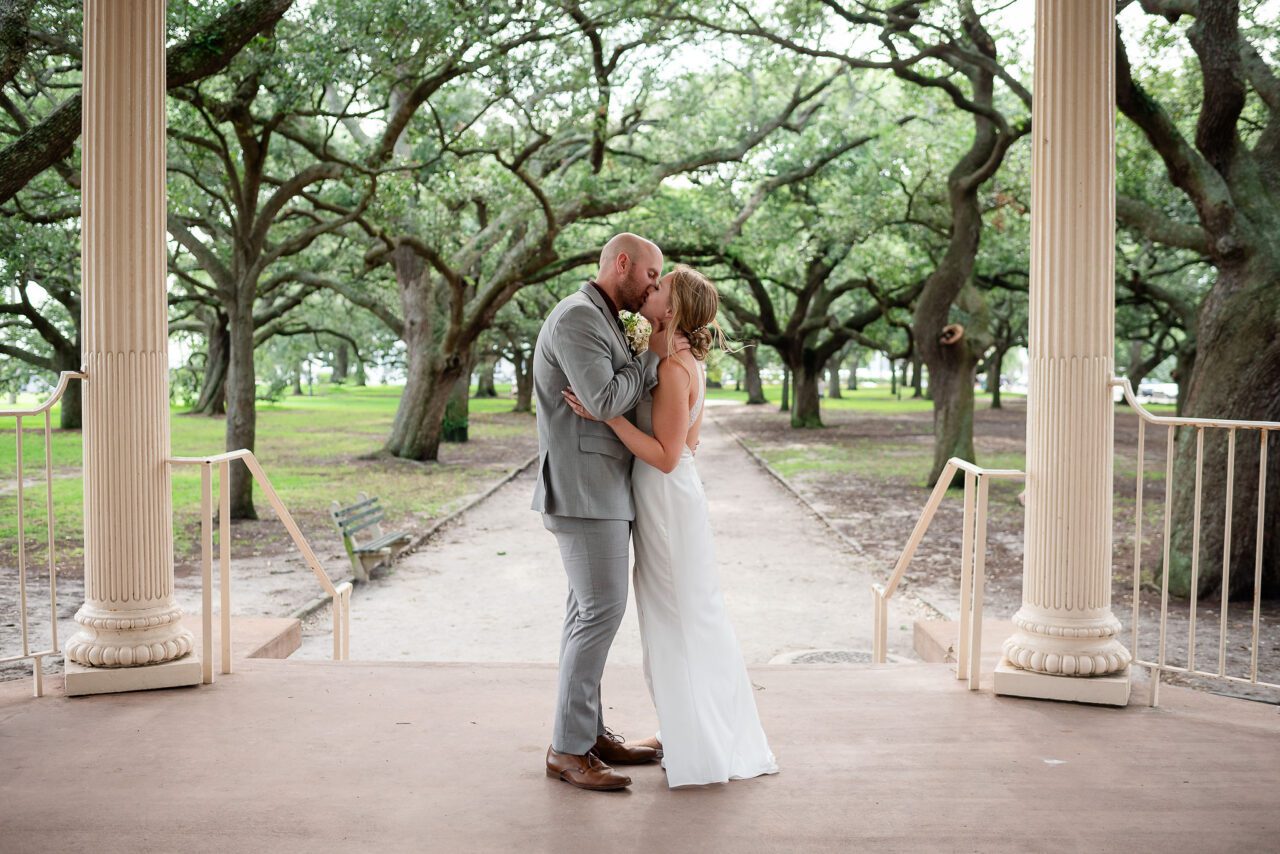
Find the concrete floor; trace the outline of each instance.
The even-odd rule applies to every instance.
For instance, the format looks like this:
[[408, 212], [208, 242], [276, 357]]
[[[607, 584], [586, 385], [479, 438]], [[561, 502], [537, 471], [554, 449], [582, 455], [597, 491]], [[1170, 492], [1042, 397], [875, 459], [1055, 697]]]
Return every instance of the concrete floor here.
[[[68, 699], [54, 680], [48, 697], [31, 699], [27, 683], [0, 684], [0, 851], [389, 852], [554, 851], [736, 852], [959, 851], [1000, 852], [1099, 851], [1274, 851], [1280, 831], [1280, 709], [1171, 688], [1162, 693], [1162, 708], [1111, 709], [995, 697], [962, 689], [944, 665], [798, 665], [752, 667], [762, 719], [783, 770], [778, 776], [701, 789], [670, 791], [657, 765], [634, 769], [635, 785], [625, 793], [585, 793], [543, 776], [555, 671], [551, 665], [348, 663], [251, 660], [213, 686]], [[611, 725], [635, 737], [649, 732], [654, 722], [640, 673], [634, 666], [611, 666], [604, 683]]]

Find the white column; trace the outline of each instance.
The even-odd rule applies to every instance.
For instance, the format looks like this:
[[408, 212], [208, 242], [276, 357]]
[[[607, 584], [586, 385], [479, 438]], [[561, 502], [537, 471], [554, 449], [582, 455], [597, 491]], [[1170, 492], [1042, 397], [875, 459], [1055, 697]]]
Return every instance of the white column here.
[[75, 617], [81, 628], [65, 645], [68, 693], [92, 693], [199, 683], [200, 667], [191, 655], [193, 637], [180, 623], [182, 612], [173, 598], [172, 512], [169, 469], [165, 461], [170, 454], [166, 307], [165, 0], [85, 0], [82, 165], [82, 321], [83, 365], [87, 375], [83, 398], [85, 602]]
[[1033, 115], [1032, 210], [1023, 605], [1013, 619], [1017, 630], [1003, 645], [1006, 660], [996, 674], [996, 692], [1094, 702], [1126, 702], [1128, 678], [1066, 679], [1056, 677], [1096, 677], [1125, 672], [1131, 656], [1117, 638], [1121, 626], [1111, 610], [1113, 405], [1112, 398], [1114, 299], [1114, 0], [1037, 0]]

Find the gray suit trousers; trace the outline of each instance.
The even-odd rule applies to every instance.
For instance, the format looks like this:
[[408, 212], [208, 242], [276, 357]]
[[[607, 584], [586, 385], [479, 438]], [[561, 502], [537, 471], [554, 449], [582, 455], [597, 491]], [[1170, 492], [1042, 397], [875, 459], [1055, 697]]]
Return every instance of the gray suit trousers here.
[[568, 580], [568, 593], [560, 654], [558, 689], [552, 743], [555, 752], [584, 755], [604, 731], [600, 684], [608, 653], [623, 616], [627, 601], [630, 522], [625, 520], [590, 519], [543, 514], [544, 526], [556, 536]]

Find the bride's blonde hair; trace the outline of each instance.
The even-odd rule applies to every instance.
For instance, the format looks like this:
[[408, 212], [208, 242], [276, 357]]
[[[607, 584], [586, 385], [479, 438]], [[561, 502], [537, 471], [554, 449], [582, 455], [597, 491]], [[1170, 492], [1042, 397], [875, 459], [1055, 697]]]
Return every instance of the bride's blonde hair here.
[[716, 288], [706, 276], [688, 266], [677, 264], [671, 275], [670, 305], [672, 312], [672, 320], [667, 327], [667, 352], [674, 352], [674, 337], [677, 331], [684, 333], [690, 342], [692, 354], [697, 361], [704, 361], [713, 343], [726, 350], [725, 336], [716, 319], [720, 300]]

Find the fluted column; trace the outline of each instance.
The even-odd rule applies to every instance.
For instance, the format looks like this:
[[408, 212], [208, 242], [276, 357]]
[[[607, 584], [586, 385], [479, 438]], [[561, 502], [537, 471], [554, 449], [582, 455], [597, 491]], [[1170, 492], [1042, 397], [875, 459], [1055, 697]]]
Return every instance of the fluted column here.
[[1120, 626], [1111, 610], [1113, 405], [1110, 381], [1113, 371], [1114, 280], [1114, 0], [1037, 0], [1033, 114], [1032, 211], [1023, 605], [1013, 619], [1018, 631], [1003, 644], [1007, 664], [1021, 671], [1054, 676], [1096, 676], [1117, 673], [1127, 667], [1131, 655], [1117, 639]]
[[[189, 655], [193, 644], [173, 595], [172, 513], [169, 469], [165, 461], [170, 453], [166, 309], [165, 0], [85, 0], [82, 165], [82, 333], [85, 382], [83, 406], [85, 577], [85, 602], [75, 617], [81, 628], [66, 644], [68, 693], [158, 686], [155, 672], [145, 677], [84, 678], [72, 663], [91, 668], [146, 669]], [[190, 684], [191, 667], [170, 668], [161, 684]], [[76, 691], [76, 681], [98, 687]]]

